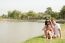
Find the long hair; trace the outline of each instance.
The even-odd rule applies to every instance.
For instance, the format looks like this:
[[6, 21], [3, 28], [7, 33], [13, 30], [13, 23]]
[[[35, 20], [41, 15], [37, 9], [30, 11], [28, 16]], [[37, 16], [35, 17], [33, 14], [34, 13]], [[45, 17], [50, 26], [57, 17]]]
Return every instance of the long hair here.
[[51, 25], [51, 22], [52, 21], [49, 20], [45, 21], [46, 28], [47, 27], [49, 26], [47, 25]]

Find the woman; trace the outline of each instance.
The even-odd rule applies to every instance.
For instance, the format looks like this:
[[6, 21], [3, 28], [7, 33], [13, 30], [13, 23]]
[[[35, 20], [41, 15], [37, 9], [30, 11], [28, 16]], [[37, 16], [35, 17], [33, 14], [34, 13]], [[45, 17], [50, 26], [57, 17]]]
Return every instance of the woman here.
[[54, 33], [54, 32], [51, 25], [51, 21], [49, 20], [48, 20], [44, 23], [46, 23], [44, 29], [43, 29], [45, 33], [46, 38], [48, 39], [52, 39], [52, 37]]

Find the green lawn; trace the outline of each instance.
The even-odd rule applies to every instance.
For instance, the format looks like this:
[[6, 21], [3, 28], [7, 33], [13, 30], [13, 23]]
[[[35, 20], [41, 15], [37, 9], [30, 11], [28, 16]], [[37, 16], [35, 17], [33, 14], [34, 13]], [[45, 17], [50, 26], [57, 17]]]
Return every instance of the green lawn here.
[[60, 38], [49, 40], [51, 39], [46, 39], [41, 36], [37, 36], [39, 37], [35, 37], [31, 39], [25, 41], [24, 43], [65, 43], [65, 39], [58, 39]]
[[65, 30], [65, 23], [63, 24], [61, 24], [61, 29], [64, 30]]
[[[57, 39], [51, 39], [53, 40], [46, 39], [42, 36], [36, 36], [38, 37], [34, 37], [25, 41], [24, 43], [65, 43], [65, 39], [55, 38]], [[65, 30], [64, 27], [65, 29], [65, 24], [61, 24], [61, 26], [62, 30], [61, 28], [62, 31]], [[62, 34], [64, 34], [63, 32]], [[65, 38], [65, 37], [64, 36], [64, 38]]]

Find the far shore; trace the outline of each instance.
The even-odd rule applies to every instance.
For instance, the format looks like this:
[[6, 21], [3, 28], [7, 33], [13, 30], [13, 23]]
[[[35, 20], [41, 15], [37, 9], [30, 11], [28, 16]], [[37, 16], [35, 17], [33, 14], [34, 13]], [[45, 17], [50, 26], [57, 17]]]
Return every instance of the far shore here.
[[[27, 20], [15, 19], [0, 19], [0, 21], [4, 21], [15, 22], [39, 22], [44, 23], [46, 21], [44, 20]], [[59, 23], [65, 23], [65, 20], [56, 20], [58, 24]]]

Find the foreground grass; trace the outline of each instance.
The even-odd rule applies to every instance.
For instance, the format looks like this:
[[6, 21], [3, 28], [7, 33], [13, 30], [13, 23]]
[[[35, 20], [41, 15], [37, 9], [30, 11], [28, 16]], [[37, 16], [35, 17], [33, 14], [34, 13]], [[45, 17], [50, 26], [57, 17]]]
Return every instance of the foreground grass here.
[[58, 39], [60, 38], [49, 40], [51, 39], [46, 39], [41, 36], [37, 36], [39, 37], [35, 37], [31, 39], [25, 41], [24, 43], [65, 43], [65, 39]]
[[[65, 43], [65, 39], [65, 37], [63, 36], [62, 36], [64, 39], [60, 39], [60, 38], [50, 40], [46, 39], [42, 36], [37, 36], [39, 37], [35, 37], [25, 41], [24, 43]], [[65, 24], [61, 24], [61, 29], [62, 31], [65, 30]], [[64, 34], [63, 32], [62, 34]]]

